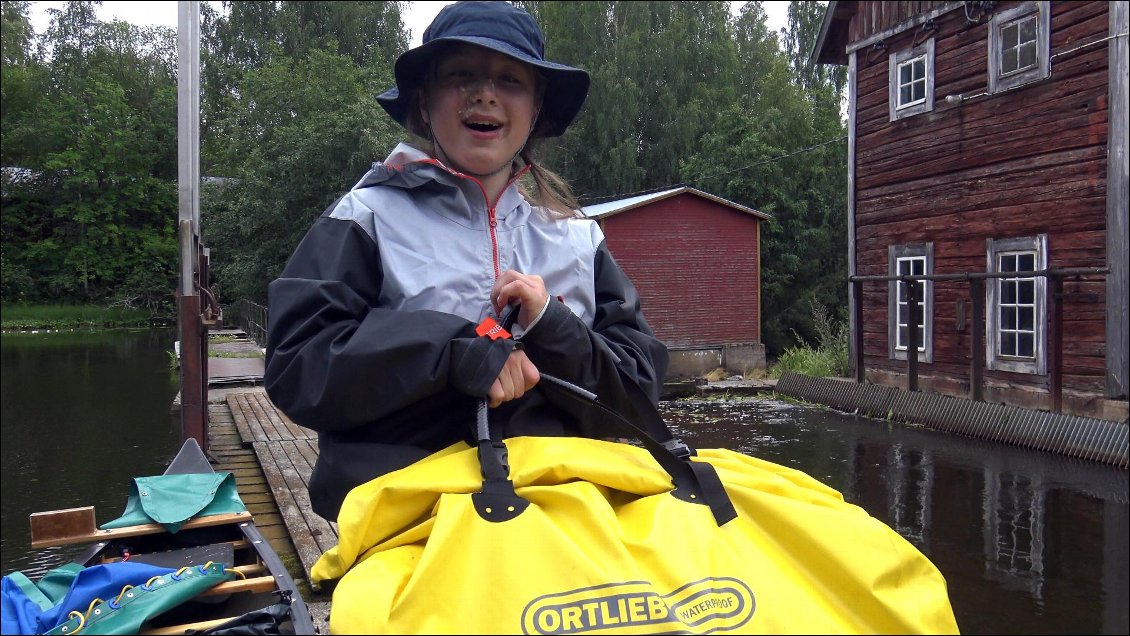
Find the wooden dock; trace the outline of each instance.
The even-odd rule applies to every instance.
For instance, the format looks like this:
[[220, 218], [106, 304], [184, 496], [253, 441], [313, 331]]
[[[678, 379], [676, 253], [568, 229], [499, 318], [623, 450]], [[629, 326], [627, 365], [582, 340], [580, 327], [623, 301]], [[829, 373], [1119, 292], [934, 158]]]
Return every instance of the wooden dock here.
[[323, 551], [336, 544], [336, 528], [311, 511], [306, 487], [317, 451], [316, 435], [288, 421], [272, 405], [261, 387], [232, 388], [215, 398], [210, 398], [208, 408], [209, 455], [217, 471], [229, 471], [235, 475], [238, 493], [255, 520], [256, 525], [287, 567], [308, 606], [319, 633], [328, 633], [329, 595], [310, 585], [309, 571]]
[[[273, 406], [262, 386], [263, 359], [254, 357], [224, 357], [216, 353], [249, 352], [258, 346], [238, 341], [234, 343], [211, 344], [209, 348], [208, 453], [216, 471], [233, 472], [241, 499], [252, 514], [257, 527], [286, 565], [309, 608], [319, 633], [328, 633], [329, 595], [310, 585], [309, 572], [320, 555], [337, 543], [336, 525], [328, 522], [311, 511], [307, 486], [318, 451], [317, 434], [295, 424]], [[242, 333], [229, 332], [239, 338]]]

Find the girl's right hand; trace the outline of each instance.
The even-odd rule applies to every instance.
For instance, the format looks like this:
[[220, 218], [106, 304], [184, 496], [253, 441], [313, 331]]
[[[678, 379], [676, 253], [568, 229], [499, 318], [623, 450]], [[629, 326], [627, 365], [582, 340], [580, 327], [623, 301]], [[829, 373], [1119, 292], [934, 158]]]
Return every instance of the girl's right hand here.
[[516, 348], [510, 354], [503, 368], [488, 391], [489, 406], [493, 408], [505, 402], [522, 397], [526, 392], [534, 387], [540, 379], [540, 375], [537, 369], [522, 350]]

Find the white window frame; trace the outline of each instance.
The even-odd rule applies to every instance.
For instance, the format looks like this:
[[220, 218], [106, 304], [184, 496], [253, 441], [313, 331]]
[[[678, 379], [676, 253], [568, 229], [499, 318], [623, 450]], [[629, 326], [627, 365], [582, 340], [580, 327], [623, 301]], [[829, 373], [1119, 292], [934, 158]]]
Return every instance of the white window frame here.
[[[1011, 9], [994, 14], [989, 23], [988, 54], [988, 91], [992, 94], [1051, 77], [1050, 51], [1050, 3], [1046, 1], [1038, 2], [1027, 2]], [[1003, 43], [1002, 30], [1025, 19], [1034, 18], [1036, 22], [1036, 35], [1035, 44], [1037, 60], [1034, 66], [1012, 72], [1006, 73], [1002, 70]]]
[[[901, 310], [906, 304], [899, 300], [905, 297], [902, 281], [893, 280], [888, 283], [888, 354], [891, 359], [907, 360], [907, 346], [899, 339], [901, 325], [900, 316], [909, 314]], [[900, 275], [899, 264], [913, 260], [921, 260], [923, 264], [923, 275], [931, 275], [934, 271], [933, 242], [924, 244], [892, 245], [888, 247], [888, 276], [896, 276]], [[918, 361], [928, 363], [933, 363], [933, 328], [934, 324], [933, 281], [921, 281], [921, 296], [918, 301], [922, 309], [922, 338], [919, 342]]]
[[[986, 363], [988, 369], [1040, 375], [1047, 374], [1046, 361], [1047, 335], [1046, 277], [999, 278], [990, 279], [987, 286], [986, 309]], [[1001, 325], [1002, 299], [1005, 306], [1020, 307], [1033, 306], [1033, 357], [1004, 355], [1000, 351], [1003, 330], [1014, 331], [1017, 325]], [[994, 240], [986, 239], [987, 264], [989, 273], [1000, 273], [1000, 257], [1026, 253], [1034, 254], [1035, 272], [1047, 269], [1048, 255], [1047, 234], [1031, 237]], [[1030, 281], [1033, 290], [1032, 303], [1019, 303], [1018, 299], [1011, 300], [1003, 297], [1003, 287], [1012, 284], [1023, 284]]]
[[[935, 41], [931, 36], [927, 41], [916, 47], [892, 53], [889, 57], [889, 120], [892, 121], [926, 112], [931, 112], [934, 108], [934, 75]], [[925, 97], [921, 100], [914, 101], [905, 105], [900, 105], [901, 89], [899, 71], [901, 67], [922, 58], [924, 65]]]

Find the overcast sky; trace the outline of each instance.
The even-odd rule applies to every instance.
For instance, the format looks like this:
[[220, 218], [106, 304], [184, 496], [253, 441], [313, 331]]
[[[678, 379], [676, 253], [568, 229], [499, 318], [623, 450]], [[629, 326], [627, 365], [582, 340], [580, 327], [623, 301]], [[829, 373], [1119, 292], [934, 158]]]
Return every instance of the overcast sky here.
[[[178, 20], [177, 7], [178, 1], [114, 1], [104, 0], [97, 16], [104, 21], [118, 19], [140, 25], [153, 24], [164, 25], [176, 30]], [[411, 32], [411, 47], [420, 45], [423, 32], [439, 10], [450, 2], [432, 0], [411, 2], [405, 17], [406, 26]], [[49, 23], [48, 8], [61, 8], [66, 2], [31, 2], [31, 18], [33, 28], [37, 34], [43, 34]], [[770, 28], [775, 31], [787, 26], [787, 15], [788, 1], [765, 2]], [[734, 12], [738, 11], [745, 2], [731, 2]], [[218, 9], [220, 2], [214, 2]]]

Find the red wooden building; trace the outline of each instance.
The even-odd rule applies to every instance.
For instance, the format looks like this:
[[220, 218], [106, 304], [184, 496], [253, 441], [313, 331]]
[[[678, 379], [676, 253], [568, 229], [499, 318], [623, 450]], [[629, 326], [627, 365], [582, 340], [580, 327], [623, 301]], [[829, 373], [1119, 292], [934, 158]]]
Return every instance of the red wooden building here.
[[611, 254], [637, 286], [647, 322], [672, 351], [668, 377], [674, 379], [700, 376], [720, 367], [737, 374], [765, 367], [765, 354], [761, 339], [760, 288], [760, 221], [770, 218], [766, 214], [687, 186], [588, 206], [581, 210], [587, 217], [599, 220]]
[[848, 199], [853, 349], [857, 379], [1018, 405], [1124, 420], [1127, 412], [1127, 157], [1128, 115], [1127, 2], [889, 2], [830, 2], [812, 56], [814, 62], [848, 66], [849, 174]]

